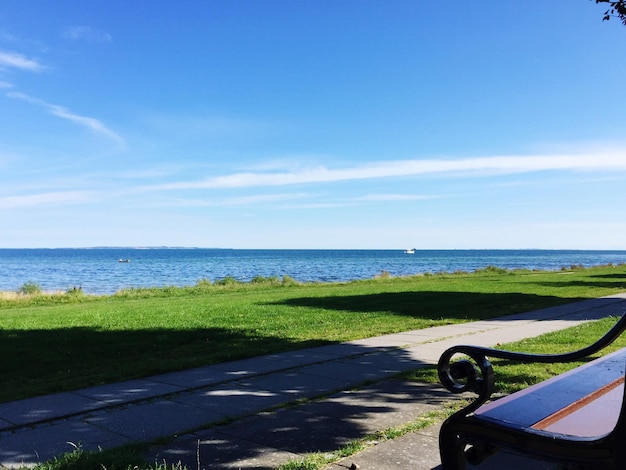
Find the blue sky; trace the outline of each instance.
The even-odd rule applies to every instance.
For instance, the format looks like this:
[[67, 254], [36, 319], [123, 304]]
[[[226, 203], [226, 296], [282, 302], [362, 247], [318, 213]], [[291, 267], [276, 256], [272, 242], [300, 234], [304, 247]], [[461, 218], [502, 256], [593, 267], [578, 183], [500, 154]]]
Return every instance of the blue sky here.
[[81, 1], [4, 0], [0, 12], [0, 247], [179, 246], [250, 248], [478, 248], [625, 249], [626, 103], [621, 89], [626, 81], [626, 28], [617, 20], [602, 22], [604, 8], [591, 0], [484, 1], [480, 2], [215, 0], [211, 1]]

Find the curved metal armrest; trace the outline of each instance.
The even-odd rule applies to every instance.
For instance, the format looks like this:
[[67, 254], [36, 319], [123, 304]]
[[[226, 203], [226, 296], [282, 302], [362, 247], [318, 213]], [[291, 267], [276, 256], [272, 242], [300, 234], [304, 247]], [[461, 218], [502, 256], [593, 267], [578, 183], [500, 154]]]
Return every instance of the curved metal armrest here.
[[[478, 395], [476, 400], [459, 412], [465, 414], [471, 413], [488, 400], [493, 391], [494, 379], [493, 368], [487, 357], [504, 359], [522, 362], [549, 363], [574, 361], [591, 355], [603, 349], [617, 339], [626, 328], [626, 311], [617, 323], [603, 336], [592, 344], [579, 350], [558, 354], [537, 354], [508, 351], [485, 347], [466, 345], [453, 346], [445, 351], [441, 356], [438, 363], [438, 375], [441, 382], [448, 390], [454, 393], [460, 393], [471, 391]], [[463, 359], [451, 363], [452, 358], [457, 354], [468, 356], [471, 360]]]

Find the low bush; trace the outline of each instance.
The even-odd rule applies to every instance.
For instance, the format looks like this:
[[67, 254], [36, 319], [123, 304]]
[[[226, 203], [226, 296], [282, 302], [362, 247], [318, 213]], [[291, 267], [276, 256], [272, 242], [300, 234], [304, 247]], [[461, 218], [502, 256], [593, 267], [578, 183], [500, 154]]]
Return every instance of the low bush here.
[[510, 272], [508, 269], [499, 267], [493, 265], [489, 265], [483, 268], [475, 270], [476, 273], [495, 274], [506, 274]]
[[275, 276], [268, 277], [260, 276], [256, 276], [250, 280], [251, 285], [252, 284], [263, 285], [276, 286], [281, 284], [281, 281], [279, 277]]
[[293, 286], [300, 285], [302, 284], [290, 276], [286, 275], [284, 275], [282, 279], [282, 285], [285, 286]]
[[237, 279], [231, 276], [227, 276], [221, 279], [217, 279], [214, 283], [215, 285], [222, 286], [231, 286], [239, 284], [241, 284], [241, 282], [237, 280]]
[[197, 281], [195, 286], [199, 288], [203, 288], [212, 287], [213, 284], [212, 284], [211, 280], [204, 278]]
[[30, 281], [26, 283], [25, 283], [18, 289], [18, 293], [26, 295], [36, 295], [41, 294], [41, 287], [37, 283]]

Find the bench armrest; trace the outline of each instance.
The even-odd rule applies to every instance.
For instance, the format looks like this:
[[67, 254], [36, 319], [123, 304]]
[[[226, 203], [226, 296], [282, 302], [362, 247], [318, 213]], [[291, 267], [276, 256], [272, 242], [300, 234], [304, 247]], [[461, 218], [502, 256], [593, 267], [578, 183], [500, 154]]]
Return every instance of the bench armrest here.
[[[558, 354], [538, 354], [515, 352], [492, 348], [468, 345], [462, 345], [454, 346], [446, 350], [441, 356], [438, 363], [438, 375], [443, 387], [454, 393], [473, 392], [478, 395], [474, 401], [454, 415], [461, 414], [466, 415], [476, 410], [489, 399], [493, 391], [494, 381], [494, 372], [488, 357], [528, 363], [544, 363], [567, 362], [585, 358], [603, 349], [617, 339], [626, 328], [626, 311], [617, 323], [603, 336], [592, 344], [579, 350]], [[470, 358], [452, 361], [455, 355], [461, 355]]]

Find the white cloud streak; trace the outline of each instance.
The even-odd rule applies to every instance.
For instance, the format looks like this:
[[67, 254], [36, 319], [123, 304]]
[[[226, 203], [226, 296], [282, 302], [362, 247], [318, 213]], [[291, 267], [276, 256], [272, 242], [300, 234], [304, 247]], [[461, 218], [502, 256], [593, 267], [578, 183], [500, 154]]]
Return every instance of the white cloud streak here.
[[425, 195], [399, 194], [371, 194], [353, 199], [356, 201], [365, 202], [376, 202], [399, 201], [405, 201], [426, 200], [435, 198], [437, 196]]
[[84, 203], [91, 200], [93, 193], [86, 191], [65, 191], [61, 192], [49, 192], [36, 194], [4, 197], [0, 198], [0, 208], [5, 209], [19, 208], [46, 205], [66, 204], [70, 203], [75, 204]]
[[88, 26], [73, 26], [64, 31], [63, 36], [68, 39], [75, 40], [84, 40], [88, 42], [95, 43], [107, 43], [112, 41], [112, 36], [108, 33], [99, 30]]
[[10, 92], [6, 95], [11, 98], [17, 99], [45, 108], [52, 114], [63, 119], [67, 120], [86, 128], [96, 133], [104, 136], [118, 143], [123, 144], [124, 140], [117, 134], [108, 128], [100, 121], [94, 118], [75, 114], [71, 112], [66, 108], [61, 106], [48, 103], [46, 101], [36, 98], [30, 96], [20, 92]]
[[310, 197], [310, 194], [302, 193], [293, 194], [293, 193], [287, 194], [258, 195], [209, 200], [207, 199], [179, 199], [168, 205], [184, 207], [198, 207], [221, 206], [230, 206], [251, 205], [291, 201], [303, 198]]
[[242, 205], [259, 204], [271, 202], [293, 201], [294, 199], [298, 199], [310, 196], [309, 195], [300, 193], [301, 194], [281, 194], [261, 195], [257, 195], [233, 198], [227, 199], [222, 202], [223, 205]]
[[[138, 186], [103, 190], [98, 193], [91, 191], [52, 191], [29, 195], [23, 195], [0, 198], [0, 208], [35, 206], [46, 204], [64, 204], [87, 203], [96, 199], [107, 199], [153, 192], [220, 189], [237, 189], [249, 187], [274, 187], [303, 184], [321, 184], [352, 180], [372, 180], [378, 178], [400, 178], [433, 175], [459, 177], [474, 177], [498, 174], [527, 173], [545, 171], [594, 171], [609, 172], [614, 176], [626, 172], [626, 156], [616, 151], [615, 153], [564, 156], [488, 157], [454, 160], [416, 160], [381, 162], [352, 168], [334, 169], [322, 167], [307, 170], [287, 172], [236, 173], [200, 181]], [[154, 203], [160, 205], [198, 207], [209, 206], [232, 206], [271, 203], [282, 203], [291, 202], [293, 207], [300, 200], [310, 197], [310, 192], [242, 196], [230, 198], [209, 198], [205, 197], [187, 198], [180, 197], [167, 203], [162, 201]], [[445, 196], [386, 193], [373, 193], [358, 197], [349, 198], [341, 202], [317, 202], [310, 204], [298, 204], [298, 207], [316, 208], [333, 207], [380, 201], [404, 201], [440, 198]]]
[[626, 153], [606, 153], [602, 154], [537, 156], [502, 156], [447, 160], [413, 160], [382, 162], [352, 168], [334, 169], [323, 167], [290, 172], [260, 173], [247, 172], [211, 178], [200, 181], [172, 183], [143, 188], [145, 190], [179, 190], [264, 187], [320, 183], [329, 183], [343, 181], [449, 174], [467, 176], [478, 176], [498, 174], [526, 173], [544, 171], [626, 171]]
[[12, 68], [36, 72], [42, 71], [45, 67], [36, 60], [28, 58], [25, 56], [16, 52], [0, 51], [0, 68]]

